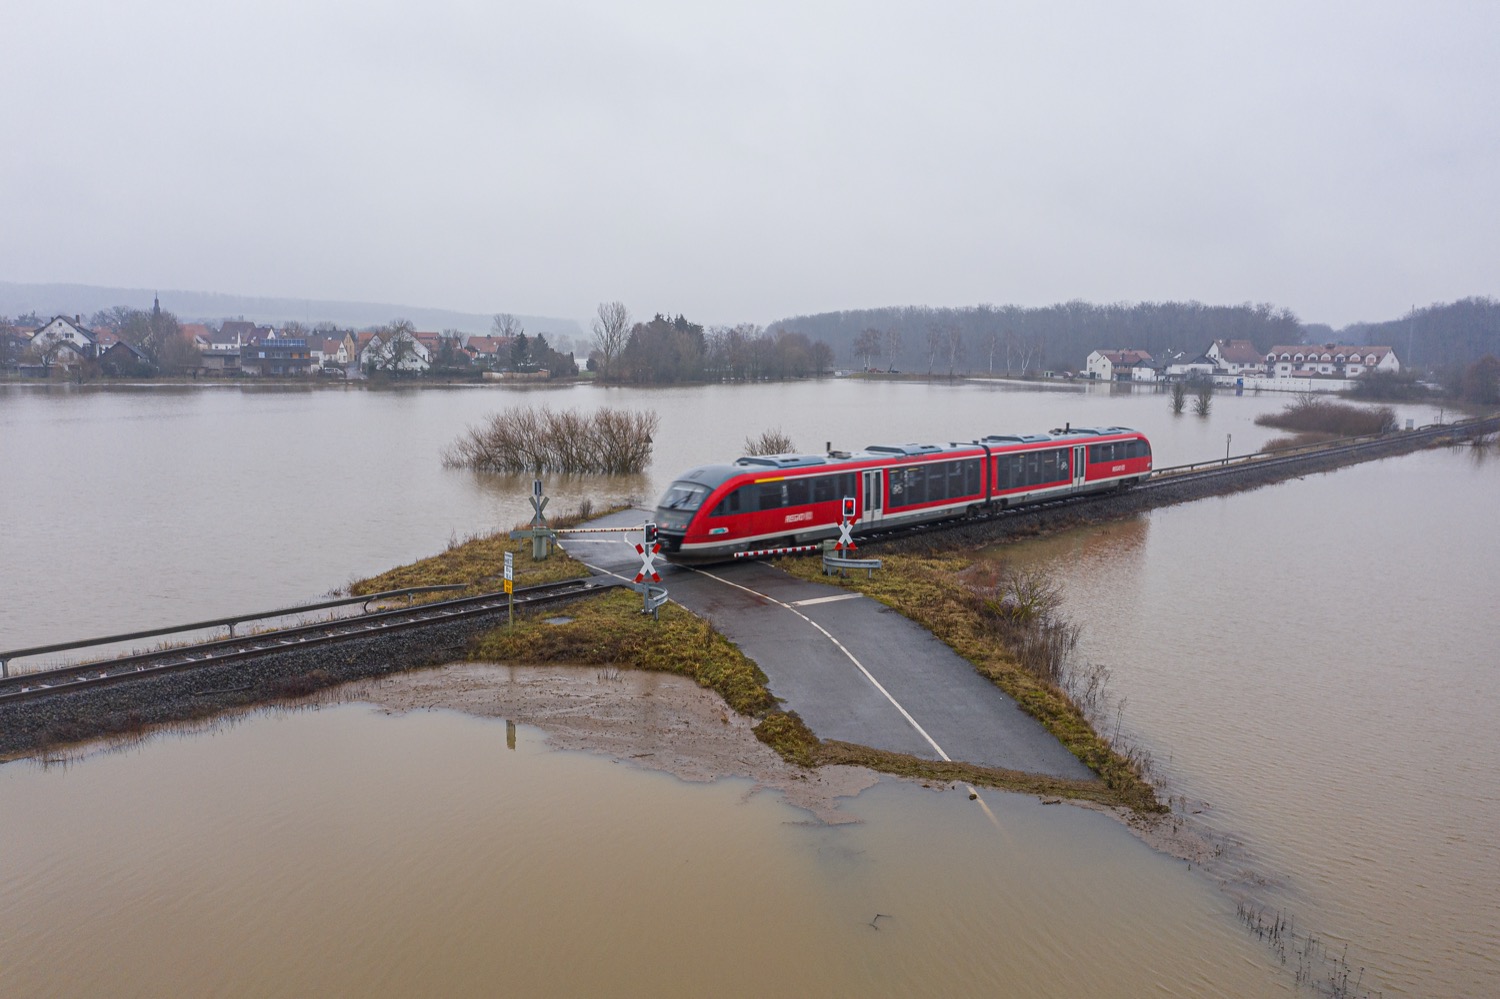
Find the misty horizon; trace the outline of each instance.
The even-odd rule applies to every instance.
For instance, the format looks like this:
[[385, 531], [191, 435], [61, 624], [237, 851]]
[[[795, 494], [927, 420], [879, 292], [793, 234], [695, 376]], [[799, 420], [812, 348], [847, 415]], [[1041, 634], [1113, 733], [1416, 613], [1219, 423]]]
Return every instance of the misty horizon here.
[[891, 3], [704, 8], [689, 3], [436, 6], [422, 10], [269, 2], [231, 11], [166, 0], [129, 8], [82, 0], [7, 13], [14, 95], [0, 110], [13, 151], [0, 162], [0, 276], [15, 282], [228, 290], [239, 296], [351, 302], [423, 302], [475, 316], [500, 311], [585, 322], [600, 301], [624, 300], [638, 316], [664, 309], [715, 325], [892, 305], [1043, 307], [1061, 301], [1270, 303], [1332, 328], [1396, 317], [1415, 307], [1496, 293], [1490, 236], [1500, 219], [1497, 67], [1489, 55], [1500, 6], [1383, 2], [1353, 5], [957, 6], [926, 9]]

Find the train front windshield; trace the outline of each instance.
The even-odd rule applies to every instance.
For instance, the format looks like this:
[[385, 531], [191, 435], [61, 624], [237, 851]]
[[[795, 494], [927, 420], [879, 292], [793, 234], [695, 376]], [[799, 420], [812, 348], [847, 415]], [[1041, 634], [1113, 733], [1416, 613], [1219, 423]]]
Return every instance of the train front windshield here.
[[665, 511], [679, 511], [685, 513], [696, 511], [708, 494], [708, 487], [690, 482], [676, 482], [671, 485], [658, 502], [658, 509]]

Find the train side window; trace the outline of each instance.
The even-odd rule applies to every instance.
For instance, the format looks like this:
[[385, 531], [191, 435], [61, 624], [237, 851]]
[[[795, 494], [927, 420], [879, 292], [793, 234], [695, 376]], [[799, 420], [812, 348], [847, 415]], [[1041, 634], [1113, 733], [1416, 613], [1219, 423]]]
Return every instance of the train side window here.
[[808, 480], [804, 478], [786, 480], [784, 484], [786, 488], [786, 503], [790, 506], [800, 506], [807, 505], [810, 501], [810, 485]]
[[812, 491], [812, 501], [818, 503], [832, 501], [835, 497], [835, 476], [820, 476], [810, 480]]
[[733, 491], [725, 496], [715, 507], [710, 516], [720, 517], [739, 513], [741, 508], [741, 495], [743, 488]]
[[968, 496], [977, 495], [982, 492], [981, 475], [981, 462], [977, 459], [970, 459], [962, 463], [963, 469], [963, 494]]
[[920, 471], [925, 480], [926, 488], [926, 501], [931, 502], [937, 502], [946, 498], [946, 473], [944, 464], [929, 464]]
[[760, 511], [774, 510], [783, 507], [782, 483], [765, 483], [757, 486], [757, 496], [756, 509]]
[[1053, 461], [1053, 473], [1050, 481], [1063, 481], [1070, 478], [1068, 467], [1068, 449], [1056, 449], [1052, 451]]

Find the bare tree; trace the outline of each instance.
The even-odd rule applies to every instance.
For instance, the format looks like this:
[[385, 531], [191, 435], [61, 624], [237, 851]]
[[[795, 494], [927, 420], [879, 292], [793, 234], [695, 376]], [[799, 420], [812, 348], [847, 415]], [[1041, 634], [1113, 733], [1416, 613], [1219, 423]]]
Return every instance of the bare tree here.
[[1204, 377], [1198, 381], [1195, 392], [1194, 405], [1194, 411], [1196, 415], [1203, 416], [1209, 415], [1212, 405], [1214, 386], [1212, 378]]
[[949, 373], [949, 379], [955, 377], [957, 365], [965, 359], [965, 347], [959, 326], [950, 323], [946, 326], [944, 345], [948, 361]]
[[744, 444], [745, 454], [750, 456], [787, 454], [794, 452], [796, 448], [792, 438], [778, 427], [762, 432], [759, 437], [746, 437]]
[[623, 302], [617, 301], [598, 304], [595, 319], [592, 324], [593, 342], [599, 356], [599, 377], [607, 379], [613, 374], [615, 364], [623, 352], [628, 341], [631, 328], [630, 315]]
[[867, 371], [871, 366], [874, 360], [879, 358], [882, 348], [882, 333], [876, 328], [865, 328], [855, 339], [853, 343], [853, 352], [856, 359]]
[[1018, 346], [1021, 364], [1021, 376], [1025, 377], [1033, 358], [1039, 354], [1043, 345], [1043, 339], [1041, 334], [1021, 337]]
[[525, 332], [522, 324], [513, 314], [505, 313], [493, 315], [490, 335], [501, 338], [512, 339]]
[[888, 371], [894, 372], [903, 347], [903, 337], [900, 331], [895, 329], [889, 329], [884, 332], [885, 344], [885, 354], [889, 361]]
[[371, 371], [398, 372], [413, 366], [411, 360], [417, 353], [414, 323], [401, 317], [378, 331], [380, 345], [377, 349], [372, 345], [369, 367]]
[[946, 328], [941, 324], [934, 322], [927, 326], [926, 342], [927, 376], [931, 377], [937, 356], [942, 352], [946, 341]]

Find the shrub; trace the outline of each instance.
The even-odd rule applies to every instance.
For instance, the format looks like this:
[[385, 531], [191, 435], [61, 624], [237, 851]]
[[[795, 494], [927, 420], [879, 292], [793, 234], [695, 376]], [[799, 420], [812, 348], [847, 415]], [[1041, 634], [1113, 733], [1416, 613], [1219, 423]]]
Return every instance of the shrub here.
[[652, 439], [660, 423], [656, 412], [601, 409], [586, 415], [575, 410], [555, 411], [547, 408], [515, 407], [493, 415], [481, 426], [471, 426], [442, 456], [445, 466], [511, 473], [539, 473], [544, 471], [602, 474], [634, 474], [642, 472], [651, 457]]
[[1308, 394], [1300, 394], [1279, 413], [1263, 414], [1256, 417], [1255, 424], [1302, 433], [1316, 433], [1344, 437], [1379, 434], [1394, 431], [1398, 426], [1396, 412], [1388, 406], [1370, 408], [1337, 401]]
[[786, 454], [794, 451], [796, 446], [792, 439], [779, 428], [764, 431], [758, 438], [746, 437], [744, 444], [746, 455], [763, 455]]

